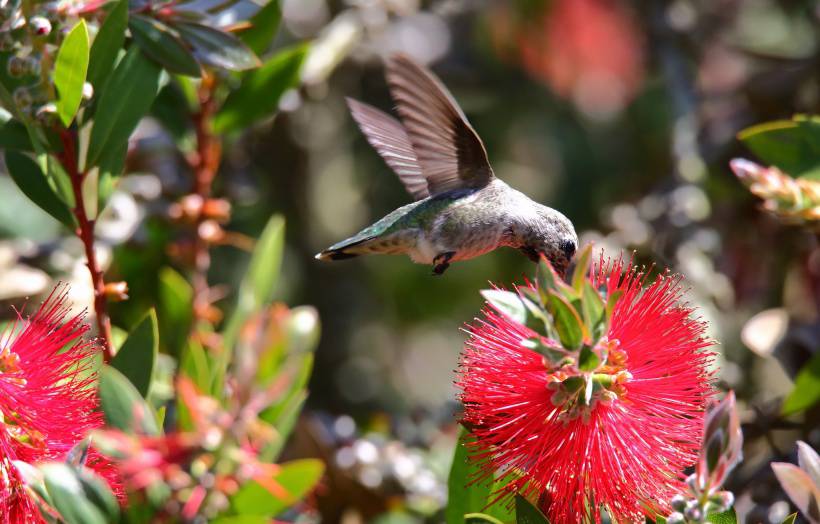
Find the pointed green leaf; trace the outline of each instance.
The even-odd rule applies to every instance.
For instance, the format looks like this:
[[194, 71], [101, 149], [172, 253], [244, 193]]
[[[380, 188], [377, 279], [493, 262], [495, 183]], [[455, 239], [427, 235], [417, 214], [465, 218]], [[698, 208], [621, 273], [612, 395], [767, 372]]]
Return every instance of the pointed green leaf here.
[[726, 511], [721, 513], [712, 513], [706, 516], [709, 523], [714, 524], [737, 524], [737, 517], [734, 509], [730, 509]]
[[89, 61], [89, 38], [85, 21], [81, 19], [72, 29], [64, 39], [58, 51], [54, 69], [54, 83], [59, 95], [56, 105], [58, 114], [64, 126], [68, 127], [71, 123], [79, 108], [82, 98], [83, 87], [86, 77]]
[[6, 114], [8, 118], [0, 124], [0, 149], [6, 150], [25, 151], [32, 151], [32, 145], [27, 130], [23, 124]]
[[324, 472], [324, 465], [319, 459], [301, 459], [280, 464], [281, 470], [272, 479], [283, 488], [288, 496], [282, 498], [270, 492], [255, 481], [246, 482], [231, 499], [231, 505], [236, 513], [244, 515], [262, 515], [274, 517], [306, 496], [317, 484]]
[[515, 496], [516, 516], [516, 520], [517, 524], [549, 524], [549, 521], [545, 515], [528, 500], [520, 494]]
[[617, 305], [624, 293], [623, 290], [615, 290], [607, 297], [606, 310], [606, 317], [607, 325], [611, 320], [612, 316]]
[[553, 317], [553, 323], [563, 345], [569, 349], [578, 349], [586, 338], [585, 327], [578, 313], [572, 305], [562, 296], [554, 291], [550, 291], [548, 299], [549, 301], [547, 308]]
[[111, 366], [119, 370], [132, 383], [143, 398], [148, 397], [158, 352], [158, 327], [156, 314], [153, 309], [146, 314], [130, 333], [128, 337], [111, 362]]
[[240, 87], [230, 93], [213, 122], [214, 130], [221, 133], [235, 131], [247, 126], [258, 120], [267, 118], [278, 109], [280, 98], [285, 91], [298, 85], [300, 70], [308, 49], [304, 44], [279, 51], [259, 68], [244, 75]]
[[121, 373], [116, 369], [105, 364], [101, 369], [99, 377], [99, 388], [100, 406], [104, 414], [106, 425], [131, 433], [135, 431], [150, 435], [157, 435], [159, 431], [153, 414], [133, 384]]
[[517, 293], [503, 290], [491, 289], [489, 290], [483, 290], [480, 292], [483, 297], [497, 312], [506, 316], [515, 322], [522, 324], [526, 324], [528, 313], [526, 307]]
[[795, 524], [796, 520], [798, 514], [796, 512], [789, 515], [783, 520], [781, 524]]
[[182, 38], [192, 49], [194, 55], [200, 63], [223, 69], [234, 71], [242, 71], [259, 67], [261, 63], [258, 57], [240, 39], [233, 35], [204, 25], [190, 22], [177, 22], [173, 25]]
[[183, 43], [176, 31], [158, 20], [143, 15], [135, 14], [130, 17], [128, 26], [136, 42], [145, 53], [149, 57], [157, 62], [170, 72], [196, 77], [201, 75], [200, 67], [195, 58], [192, 51]]
[[110, 10], [95, 37], [91, 46], [87, 78], [94, 88], [99, 91], [113, 69], [117, 56], [125, 41], [125, 32], [128, 22], [128, 0], [118, 0]]
[[137, 46], [132, 46], [119, 63], [104, 87], [98, 102], [86, 157], [86, 169], [98, 164], [103, 153], [114, 148], [120, 148], [128, 139], [140, 120], [148, 111], [159, 89], [161, 69], [144, 57]]
[[579, 370], [588, 372], [597, 369], [601, 364], [601, 358], [588, 346], [584, 346], [581, 350], [578, 359], [578, 366]]
[[810, 176], [816, 176], [820, 165], [820, 117], [814, 116], [796, 115], [790, 120], [782, 120], [759, 124], [741, 131], [738, 135], [740, 141], [767, 164], [774, 165], [793, 177]]
[[592, 251], [592, 244], [587, 243], [576, 258], [576, 263], [571, 280], [572, 286], [578, 293], [582, 292], [583, 283], [588, 281], [588, 274], [591, 263]]
[[594, 341], [601, 337], [605, 328], [606, 312], [605, 305], [598, 292], [587, 279], [582, 283], [582, 311], [586, 327], [592, 336]]
[[249, 19], [251, 27], [239, 33], [239, 37], [258, 55], [262, 55], [265, 52], [275, 36], [280, 24], [281, 18], [281, 11], [278, 0], [270, 0], [262, 8]]
[[13, 151], [6, 151], [5, 160], [8, 172], [14, 182], [29, 199], [39, 207], [70, 229], [75, 227], [74, 217], [68, 207], [57, 195], [48, 182], [45, 175], [37, 164], [29, 157], [21, 153]]
[[490, 485], [486, 482], [472, 482], [480, 472], [479, 466], [474, 462], [470, 460], [467, 446], [468, 442], [474, 441], [475, 437], [466, 430], [462, 429], [454, 451], [453, 460], [448, 479], [448, 503], [445, 509], [445, 519], [448, 524], [462, 524], [467, 514], [483, 511], [490, 495]]
[[462, 522], [488, 522], [492, 524], [504, 524], [502, 521], [495, 517], [484, 513], [480, 513], [469, 513], [464, 515]]
[[820, 402], [820, 353], [817, 353], [802, 367], [795, 378], [794, 386], [791, 392], [785, 400], [781, 409], [781, 413], [785, 415], [793, 414], [809, 408]]

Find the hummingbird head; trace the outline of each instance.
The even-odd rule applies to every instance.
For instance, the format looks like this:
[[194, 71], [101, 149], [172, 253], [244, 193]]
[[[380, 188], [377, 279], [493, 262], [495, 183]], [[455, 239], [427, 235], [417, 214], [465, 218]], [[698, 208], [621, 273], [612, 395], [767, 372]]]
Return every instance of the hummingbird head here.
[[578, 246], [578, 238], [572, 223], [566, 216], [554, 209], [536, 203], [534, 216], [531, 216], [529, 223], [524, 232], [520, 249], [532, 260], [536, 262], [542, 257], [546, 257], [556, 271], [563, 276], [573, 258]]

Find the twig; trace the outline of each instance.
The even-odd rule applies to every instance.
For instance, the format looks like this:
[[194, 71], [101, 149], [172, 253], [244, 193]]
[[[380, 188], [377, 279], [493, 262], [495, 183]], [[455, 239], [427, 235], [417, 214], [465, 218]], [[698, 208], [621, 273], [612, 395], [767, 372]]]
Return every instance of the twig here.
[[107, 311], [107, 303], [103, 273], [98, 264], [94, 247], [94, 234], [95, 220], [87, 218], [82, 186], [86, 173], [79, 171], [76, 155], [76, 136], [74, 131], [64, 129], [59, 132], [64, 151], [59, 158], [70, 179], [75, 202], [73, 212], [78, 222], [78, 226], [75, 232], [84, 245], [87, 266], [90, 274], [94, 291], [94, 307], [99, 336], [102, 340], [104, 361], [109, 362], [113, 357], [113, 351], [110, 318]]
[[221, 157], [221, 143], [212, 130], [212, 118], [216, 108], [213, 93], [216, 86], [216, 78], [212, 75], [204, 72], [199, 91], [199, 111], [193, 115], [196, 136], [197, 148], [191, 164], [194, 171], [193, 193], [200, 198], [200, 207], [194, 225], [194, 273], [192, 279], [194, 290], [194, 314], [197, 319], [205, 319], [211, 303], [207, 274], [210, 264], [209, 242], [201, 234], [200, 227], [207, 218], [204, 214], [205, 202], [211, 195], [212, 183], [217, 172]]

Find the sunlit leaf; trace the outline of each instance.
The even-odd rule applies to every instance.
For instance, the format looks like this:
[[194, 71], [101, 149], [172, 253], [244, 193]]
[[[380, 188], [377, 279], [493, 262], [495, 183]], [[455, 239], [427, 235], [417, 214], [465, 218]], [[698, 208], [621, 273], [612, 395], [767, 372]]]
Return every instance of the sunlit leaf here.
[[581, 293], [584, 282], [588, 282], [588, 276], [592, 255], [592, 244], [588, 243], [584, 247], [576, 257], [575, 267], [571, 278], [572, 286], [578, 293]]
[[515, 496], [516, 518], [517, 524], [549, 524], [549, 521], [545, 515], [528, 500], [520, 494]]
[[119, 514], [119, 509], [116, 499], [104, 481], [89, 470], [76, 468], [63, 463], [48, 463], [41, 467], [50, 501], [63, 519], [68, 524], [103, 524], [116, 520]]
[[553, 291], [549, 293], [547, 309], [553, 315], [553, 323], [556, 330], [563, 345], [569, 349], [579, 349], [585, 338], [585, 327], [576, 309], [561, 295]]
[[269, 0], [262, 8], [249, 19], [251, 26], [247, 29], [240, 32], [238, 36], [258, 55], [262, 55], [266, 50], [275, 36], [280, 24], [281, 18], [281, 11], [278, 0]]
[[194, 293], [193, 288], [184, 277], [169, 267], [163, 267], [159, 274], [159, 287], [158, 292], [159, 298], [158, 313], [160, 336], [160, 341], [166, 352], [172, 355], [179, 355], [188, 338], [192, 321], [191, 305], [193, 301]]
[[54, 67], [54, 84], [58, 92], [57, 113], [64, 126], [68, 127], [74, 119], [82, 100], [83, 86], [85, 82], [89, 63], [89, 36], [85, 21], [81, 19], [65, 37], [58, 51]]
[[482, 296], [495, 311], [507, 317], [511, 320], [520, 324], [526, 324], [528, 312], [526, 307], [517, 293], [503, 290], [490, 289], [481, 291]]
[[738, 134], [739, 139], [764, 162], [778, 167], [788, 174], [795, 177], [808, 176], [817, 176], [820, 165], [820, 118], [813, 116], [796, 115], [792, 120], [782, 120], [761, 124], [745, 129]]
[[231, 505], [237, 513], [245, 515], [257, 515], [276, 516], [289, 507], [300, 500], [315, 487], [324, 472], [324, 464], [319, 459], [300, 459], [281, 464], [279, 472], [272, 476], [273, 482], [283, 489], [286, 496], [280, 497], [271, 492], [256, 481], [246, 482], [231, 499]]
[[143, 433], [153, 435], [158, 434], [159, 431], [153, 414], [133, 384], [116, 369], [105, 364], [100, 371], [99, 390], [100, 406], [104, 414], [107, 425], [127, 432], [138, 430]]

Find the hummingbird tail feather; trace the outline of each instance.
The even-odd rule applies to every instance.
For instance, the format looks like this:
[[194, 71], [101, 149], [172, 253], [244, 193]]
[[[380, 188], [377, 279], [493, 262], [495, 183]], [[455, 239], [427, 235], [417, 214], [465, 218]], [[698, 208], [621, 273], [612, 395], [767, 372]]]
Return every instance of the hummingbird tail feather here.
[[318, 260], [333, 261], [338, 260], [342, 260], [352, 258], [359, 256], [359, 254], [349, 253], [345, 252], [342, 248], [342, 250], [326, 250], [319, 253], [314, 256]]
[[364, 244], [373, 239], [373, 237], [361, 238], [354, 237], [338, 243], [317, 254], [314, 258], [321, 260], [331, 261], [349, 259], [369, 252], [362, 248]]

